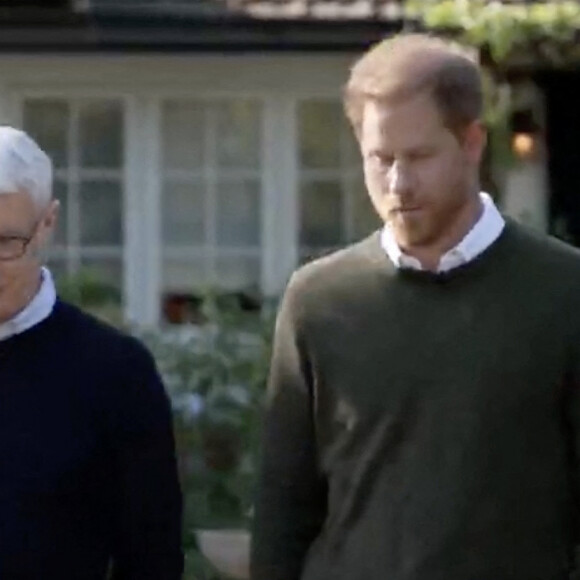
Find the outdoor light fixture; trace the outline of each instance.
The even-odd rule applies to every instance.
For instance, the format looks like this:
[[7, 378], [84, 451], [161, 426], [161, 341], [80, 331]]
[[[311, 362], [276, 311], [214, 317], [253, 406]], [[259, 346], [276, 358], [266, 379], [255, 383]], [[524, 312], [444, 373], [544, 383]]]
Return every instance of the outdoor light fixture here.
[[537, 152], [538, 146], [538, 138], [539, 128], [534, 119], [533, 113], [531, 109], [517, 111], [513, 112], [510, 120], [511, 138], [511, 149], [515, 157], [523, 161], [533, 159]]

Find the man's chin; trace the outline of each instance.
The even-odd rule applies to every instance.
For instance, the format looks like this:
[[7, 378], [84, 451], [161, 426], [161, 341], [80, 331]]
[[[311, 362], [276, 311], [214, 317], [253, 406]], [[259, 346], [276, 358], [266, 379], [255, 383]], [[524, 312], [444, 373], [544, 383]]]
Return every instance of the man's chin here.
[[409, 248], [423, 248], [429, 246], [432, 238], [424, 229], [414, 228], [403, 228], [399, 227], [394, 229], [395, 238], [398, 244], [402, 249]]

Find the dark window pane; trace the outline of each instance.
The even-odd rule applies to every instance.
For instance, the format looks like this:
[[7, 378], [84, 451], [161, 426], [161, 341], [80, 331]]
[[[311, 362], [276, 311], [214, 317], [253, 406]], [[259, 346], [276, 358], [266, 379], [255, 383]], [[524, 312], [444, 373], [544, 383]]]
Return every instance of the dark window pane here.
[[203, 244], [206, 237], [205, 218], [205, 191], [202, 183], [190, 182], [167, 181], [164, 188], [162, 209], [163, 213], [163, 241], [168, 244], [186, 245], [190, 244], [199, 245]]
[[166, 257], [163, 261], [163, 275], [162, 280], [164, 292], [173, 293], [189, 293], [195, 289], [204, 289], [209, 283], [207, 261], [204, 257], [183, 259], [172, 259]]
[[81, 245], [90, 246], [118, 246], [122, 244], [123, 238], [122, 215], [122, 194], [119, 182], [113, 181], [86, 181], [81, 183], [80, 198]]
[[217, 159], [219, 167], [234, 168], [249, 168], [256, 169], [260, 168], [261, 152], [261, 117], [259, 104], [248, 101], [231, 102], [214, 105], [214, 110], [216, 125], [216, 133]]
[[163, 127], [163, 155], [165, 168], [187, 170], [197, 169], [203, 166], [205, 159], [205, 142], [206, 134], [205, 129], [206, 107], [203, 103], [194, 101], [170, 101], [164, 104], [162, 111]]
[[301, 184], [301, 214], [300, 245], [308, 247], [327, 247], [339, 244], [343, 241], [343, 209], [340, 183], [333, 181], [314, 181]]
[[260, 218], [261, 213], [260, 200], [260, 183], [255, 180], [245, 180], [237, 182], [222, 182], [218, 184], [217, 199], [217, 238], [219, 246], [259, 246], [261, 237]]
[[70, 116], [69, 106], [65, 101], [55, 100], [29, 100], [24, 103], [23, 114], [24, 128], [39, 145], [51, 158], [55, 167], [59, 168], [67, 166], [69, 145], [68, 140]]
[[341, 160], [340, 147], [340, 140], [341, 128], [344, 122], [340, 104], [334, 101], [309, 101], [300, 104], [298, 111], [299, 157], [302, 169], [330, 169], [340, 167]]
[[121, 104], [116, 102], [94, 102], [83, 104], [80, 109], [79, 124], [80, 152], [80, 162], [82, 167], [93, 168], [121, 168], [123, 161], [123, 116]]
[[260, 287], [261, 266], [259, 257], [218, 256], [216, 263], [216, 277], [215, 284], [220, 288], [226, 290], [254, 290]]

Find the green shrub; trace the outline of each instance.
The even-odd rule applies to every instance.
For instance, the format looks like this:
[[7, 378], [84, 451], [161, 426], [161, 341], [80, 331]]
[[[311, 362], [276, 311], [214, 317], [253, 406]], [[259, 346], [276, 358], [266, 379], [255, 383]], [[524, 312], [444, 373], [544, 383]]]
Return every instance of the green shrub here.
[[270, 355], [273, 326], [273, 308], [261, 316], [245, 314], [236, 304], [219, 301], [210, 293], [202, 305], [205, 325], [153, 330], [137, 333], [154, 355], [173, 403], [175, 430], [182, 486], [185, 500], [184, 544], [187, 554], [188, 577], [211, 580], [216, 577], [196, 549], [195, 530], [213, 528], [246, 528], [250, 522], [256, 470], [259, 459], [259, 433]]

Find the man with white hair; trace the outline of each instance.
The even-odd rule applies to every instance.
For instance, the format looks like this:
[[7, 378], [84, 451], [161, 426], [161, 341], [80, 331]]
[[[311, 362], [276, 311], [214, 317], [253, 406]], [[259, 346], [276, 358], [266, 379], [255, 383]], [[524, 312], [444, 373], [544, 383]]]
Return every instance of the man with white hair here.
[[116, 580], [177, 580], [182, 575], [181, 528], [181, 495], [177, 473], [169, 402], [151, 356], [137, 340], [125, 335], [58, 299], [50, 272], [42, 266], [40, 254], [55, 227], [59, 202], [52, 199], [52, 165], [50, 159], [26, 133], [13, 128], [0, 126], [0, 578], [8, 580], [103, 580], [109, 572]]

